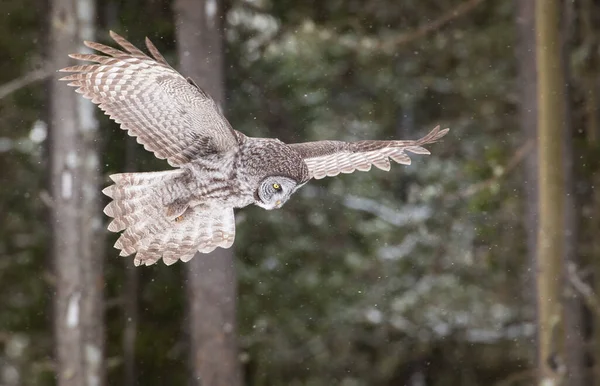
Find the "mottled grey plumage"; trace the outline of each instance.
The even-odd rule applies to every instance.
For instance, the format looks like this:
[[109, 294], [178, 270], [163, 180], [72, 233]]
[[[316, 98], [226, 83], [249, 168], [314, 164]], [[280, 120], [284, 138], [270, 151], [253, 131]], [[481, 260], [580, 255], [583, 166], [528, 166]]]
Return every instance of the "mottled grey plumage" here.
[[218, 247], [228, 248], [234, 243], [235, 223], [233, 209], [255, 204], [266, 209], [280, 208], [298, 188], [312, 178], [317, 179], [357, 170], [367, 171], [373, 165], [384, 170], [390, 170], [389, 158], [401, 164], [411, 164], [407, 153], [430, 154], [421, 146], [436, 141], [448, 132], [438, 127], [417, 141], [362, 141], [358, 142], [322, 141], [288, 145], [276, 139], [251, 138], [233, 129], [212, 99], [191, 80], [185, 78], [171, 67], [147, 38], [146, 43], [152, 58], [112, 31], [111, 36], [123, 50], [92, 42], [84, 42], [87, 46], [105, 55], [73, 54], [72, 58], [96, 63], [65, 68], [59, 71], [75, 73], [60, 79], [68, 81], [86, 98], [90, 99], [149, 151], [179, 169], [149, 173], [124, 173], [110, 176], [115, 183], [102, 191], [113, 199], [103, 211], [113, 219], [107, 228], [114, 232], [124, 231], [114, 246], [125, 256], [136, 253], [134, 263], [150, 265], [161, 259], [167, 264], [191, 259], [197, 251], [207, 253]]

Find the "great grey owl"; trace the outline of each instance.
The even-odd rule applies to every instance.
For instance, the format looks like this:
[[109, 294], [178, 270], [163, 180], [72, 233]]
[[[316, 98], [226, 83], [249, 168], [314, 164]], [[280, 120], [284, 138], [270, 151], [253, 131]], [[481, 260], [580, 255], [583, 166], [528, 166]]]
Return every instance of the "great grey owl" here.
[[249, 137], [233, 129], [211, 97], [191, 80], [184, 77], [171, 67], [151, 42], [145, 39], [152, 58], [112, 31], [112, 37], [123, 50], [92, 42], [84, 42], [87, 46], [103, 54], [72, 54], [71, 58], [96, 63], [65, 68], [59, 71], [74, 73], [61, 79], [66, 81], [86, 98], [90, 99], [149, 151], [178, 169], [151, 173], [123, 173], [110, 176], [115, 183], [102, 191], [113, 200], [104, 209], [105, 214], [114, 218], [107, 228], [114, 232], [124, 231], [115, 244], [123, 257], [136, 253], [134, 264], [152, 265], [162, 258], [167, 265], [180, 260], [189, 261], [197, 251], [207, 253], [218, 247], [228, 248], [233, 244], [235, 232], [234, 209], [254, 204], [269, 210], [281, 207], [296, 190], [312, 178], [318, 179], [358, 170], [367, 171], [374, 165], [386, 171], [390, 169], [389, 157], [397, 163], [408, 165], [411, 161], [406, 152], [429, 154], [422, 146], [436, 141], [445, 135], [449, 129], [435, 128], [422, 139], [411, 141], [377, 141], [371, 140], [355, 142], [327, 141], [287, 144], [275, 139]]

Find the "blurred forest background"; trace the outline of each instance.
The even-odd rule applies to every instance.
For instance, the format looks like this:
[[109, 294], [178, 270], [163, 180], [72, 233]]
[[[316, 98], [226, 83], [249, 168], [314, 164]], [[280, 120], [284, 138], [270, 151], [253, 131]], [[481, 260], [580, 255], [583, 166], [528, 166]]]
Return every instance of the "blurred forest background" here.
[[[600, 159], [599, 82], [600, 2], [596, 0], [540, 0], [536, 1], [449, 0], [2, 0], [0, 4], [0, 385], [182, 385], [189, 384], [275, 386], [284, 385], [402, 385], [413, 386], [530, 385], [546, 379], [553, 385], [600, 385], [600, 273]], [[232, 253], [196, 257], [191, 263], [133, 269], [131, 258], [119, 258], [101, 210], [107, 199], [99, 194], [110, 174], [123, 171], [153, 171], [167, 168], [59, 79], [56, 69], [72, 64], [66, 53], [83, 52], [83, 39], [112, 44], [107, 33], [111, 28], [140, 47], [147, 35], [174, 66], [193, 78], [223, 104], [233, 127], [249, 135], [274, 137], [295, 142], [322, 139], [418, 139], [438, 124], [452, 129], [442, 142], [431, 146], [432, 157], [414, 156], [412, 167], [394, 165], [389, 173], [377, 170], [315, 181], [302, 188], [281, 210], [268, 212], [254, 206], [237, 211], [237, 237]], [[66, 198], [65, 182], [72, 188]]]

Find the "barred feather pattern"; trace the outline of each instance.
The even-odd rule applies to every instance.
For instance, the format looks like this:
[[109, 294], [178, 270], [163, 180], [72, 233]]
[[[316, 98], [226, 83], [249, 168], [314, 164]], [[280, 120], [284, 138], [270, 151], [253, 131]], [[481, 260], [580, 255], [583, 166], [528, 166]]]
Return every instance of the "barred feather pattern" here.
[[[137, 253], [134, 259], [136, 265], [152, 265], [162, 258], [165, 264], [170, 265], [179, 260], [188, 261], [198, 252], [208, 253], [218, 247], [229, 248], [233, 243], [235, 236], [235, 225], [233, 209], [203, 205], [189, 206], [189, 197], [178, 192], [187, 192], [184, 170], [146, 173], [123, 173], [110, 176], [115, 183], [102, 191], [113, 200], [105, 208], [104, 213], [113, 219], [107, 229], [116, 232], [124, 230], [115, 244], [115, 248], [120, 249], [120, 256], [126, 256]], [[169, 196], [170, 205], [163, 200]], [[184, 204], [178, 205], [181, 199]], [[177, 210], [170, 211], [171, 207]]]
[[356, 170], [363, 171], [369, 171], [373, 165], [382, 170], [389, 171], [391, 167], [389, 158], [400, 164], [411, 165], [411, 160], [406, 152], [429, 155], [431, 153], [421, 146], [439, 141], [450, 129], [441, 130], [439, 125], [421, 139], [409, 141], [381, 141], [371, 140], [355, 142], [327, 141], [322, 141], [293, 144], [289, 145], [302, 155], [312, 178], [318, 179], [335, 176], [341, 173], [351, 173]]
[[122, 47], [124, 51], [94, 42], [85, 42], [85, 45], [103, 54], [70, 54], [73, 59], [97, 63], [64, 68], [59, 71], [75, 73], [60, 79], [69, 82], [69, 86], [77, 87], [76, 91], [99, 106], [108, 115], [148, 150], [154, 152], [156, 157], [167, 160], [171, 166], [179, 166], [204, 155], [226, 151], [237, 146], [236, 137], [233, 130], [211, 97], [168, 65], [166, 61], [151, 42], [147, 38], [146, 43], [153, 57], [147, 55], [117, 34], [111, 31], [112, 38]]

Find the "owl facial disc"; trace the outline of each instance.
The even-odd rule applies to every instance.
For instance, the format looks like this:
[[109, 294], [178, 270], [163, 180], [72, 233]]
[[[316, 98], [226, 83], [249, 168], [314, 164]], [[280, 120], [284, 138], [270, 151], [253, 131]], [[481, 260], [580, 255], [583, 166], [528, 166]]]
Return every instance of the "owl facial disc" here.
[[281, 208], [298, 187], [296, 181], [287, 177], [279, 176], [268, 176], [260, 184], [257, 190], [257, 194], [256, 195], [258, 199], [255, 204], [265, 209], [269, 210]]

